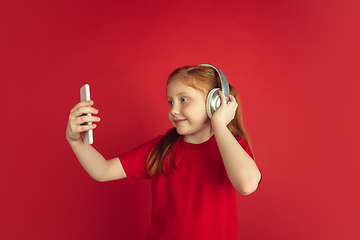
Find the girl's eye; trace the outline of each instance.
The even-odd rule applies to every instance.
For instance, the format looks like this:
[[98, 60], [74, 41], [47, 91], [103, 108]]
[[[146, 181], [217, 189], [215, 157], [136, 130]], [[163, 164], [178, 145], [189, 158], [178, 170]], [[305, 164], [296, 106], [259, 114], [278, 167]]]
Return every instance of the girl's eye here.
[[181, 102], [185, 102], [189, 99], [186, 98], [181, 98]]
[[173, 101], [168, 101], [168, 102], [171, 106], [173, 103]]

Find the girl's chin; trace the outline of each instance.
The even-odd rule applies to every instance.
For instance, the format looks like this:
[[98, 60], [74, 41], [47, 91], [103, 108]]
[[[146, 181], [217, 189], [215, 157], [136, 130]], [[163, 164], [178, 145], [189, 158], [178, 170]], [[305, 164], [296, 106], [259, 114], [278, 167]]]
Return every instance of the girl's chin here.
[[[184, 135], [187, 133], [183, 131], [182, 131], [177, 128], [176, 129], [178, 134], [180, 135]], [[176, 127], [176, 126], [175, 125], [175, 127]]]

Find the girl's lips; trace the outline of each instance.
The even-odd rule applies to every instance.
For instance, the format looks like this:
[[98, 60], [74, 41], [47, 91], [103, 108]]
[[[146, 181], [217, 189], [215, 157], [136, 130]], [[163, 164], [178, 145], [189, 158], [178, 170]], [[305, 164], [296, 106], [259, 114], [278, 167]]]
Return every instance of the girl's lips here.
[[186, 119], [179, 119], [174, 121], [176, 125], [180, 124], [186, 121]]

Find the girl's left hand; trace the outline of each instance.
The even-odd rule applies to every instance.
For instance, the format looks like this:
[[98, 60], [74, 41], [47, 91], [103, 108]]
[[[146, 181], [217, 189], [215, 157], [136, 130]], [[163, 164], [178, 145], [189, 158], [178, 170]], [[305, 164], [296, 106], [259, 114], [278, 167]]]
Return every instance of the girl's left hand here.
[[219, 91], [220, 98], [221, 100], [221, 104], [219, 108], [215, 111], [211, 119], [211, 121], [212, 127], [221, 126], [227, 126], [234, 118], [236, 110], [238, 106], [238, 105], [235, 98], [231, 95], [229, 95], [229, 103], [227, 103], [226, 97], [222, 91]]

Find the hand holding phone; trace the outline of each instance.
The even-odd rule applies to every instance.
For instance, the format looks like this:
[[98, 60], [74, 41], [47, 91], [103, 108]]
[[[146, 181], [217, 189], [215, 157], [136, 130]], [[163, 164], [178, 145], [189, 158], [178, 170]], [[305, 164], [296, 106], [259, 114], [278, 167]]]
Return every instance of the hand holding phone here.
[[[81, 102], [85, 101], [89, 101], [91, 100], [90, 95], [90, 88], [88, 84], [85, 84], [80, 90], [80, 96]], [[84, 143], [91, 144], [93, 143], [93, 129], [86, 131], [83, 132], [83, 139]], [[85, 122], [86, 125], [92, 124], [92, 122]], [[92, 116], [91, 115], [90, 113], [86, 115], [88, 115], [88, 116]]]

